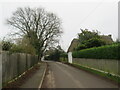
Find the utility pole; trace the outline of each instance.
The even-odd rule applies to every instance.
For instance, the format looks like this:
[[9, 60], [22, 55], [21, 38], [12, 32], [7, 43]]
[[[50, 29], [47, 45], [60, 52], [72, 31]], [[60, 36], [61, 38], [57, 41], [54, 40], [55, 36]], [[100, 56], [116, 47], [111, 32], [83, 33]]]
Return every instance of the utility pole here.
[[118, 3], [118, 39], [120, 42], [120, 0]]
[[2, 43], [0, 41], [0, 90], [2, 89]]

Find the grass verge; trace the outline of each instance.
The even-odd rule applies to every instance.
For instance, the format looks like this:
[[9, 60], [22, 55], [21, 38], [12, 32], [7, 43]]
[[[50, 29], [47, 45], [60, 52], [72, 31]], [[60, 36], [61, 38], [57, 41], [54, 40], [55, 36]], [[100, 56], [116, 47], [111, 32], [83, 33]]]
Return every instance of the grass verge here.
[[120, 84], [120, 77], [116, 76], [111, 75], [113, 74], [108, 73], [104, 73], [93, 69], [82, 66], [79, 64], [78, 64], [72, 63], [74, 64], [69, 64], [71, 65], [78, 68], [92, 73], [98, 75], [109, 79], [113, 81], [118, 84]]

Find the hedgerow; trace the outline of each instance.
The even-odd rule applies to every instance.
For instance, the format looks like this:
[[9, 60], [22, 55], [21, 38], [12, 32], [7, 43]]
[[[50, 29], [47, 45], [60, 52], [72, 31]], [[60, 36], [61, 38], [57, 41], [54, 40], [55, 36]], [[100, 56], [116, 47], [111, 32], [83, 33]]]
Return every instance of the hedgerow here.
[[106, 45], [104, 46], [91, 48], [78, 51], [74, 51], [73, 53], [73, 57], [76, 58], [83, 58], [98, 59], [120, 59], [120, 55], [119, 57], [120, 53], [120, 43], [116, 43], [118, 44]]

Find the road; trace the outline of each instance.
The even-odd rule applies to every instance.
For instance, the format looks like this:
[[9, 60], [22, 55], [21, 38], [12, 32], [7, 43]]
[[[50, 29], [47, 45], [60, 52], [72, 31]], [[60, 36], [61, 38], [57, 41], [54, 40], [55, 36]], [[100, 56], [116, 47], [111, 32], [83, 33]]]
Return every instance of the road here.
[[52, 62], [47, 62], [48, 64], [48, 68], [43, 84], [42, 88], [117, 88], [118, 86], [114, 84], [108, 80], [107, 80], [103, 78], [101, 78], [95, 75], [89, 73], [82, 70], [80, 70], [71, 66], [57, 62], [54, 62], [50, 61]]

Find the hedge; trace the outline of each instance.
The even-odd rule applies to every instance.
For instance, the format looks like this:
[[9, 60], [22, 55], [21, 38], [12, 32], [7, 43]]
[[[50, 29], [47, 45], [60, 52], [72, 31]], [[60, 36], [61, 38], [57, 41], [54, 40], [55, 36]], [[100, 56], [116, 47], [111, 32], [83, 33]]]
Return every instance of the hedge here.
[[83, 58], [98, 59], [120, 59], [120, 55], [119, 57], [120, 53], [120, 43], [118, 44], [106, 45], [104, 46], [91, 48], [78, 51], [74, 51], [73, 54], [73, 58]]

